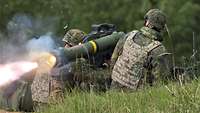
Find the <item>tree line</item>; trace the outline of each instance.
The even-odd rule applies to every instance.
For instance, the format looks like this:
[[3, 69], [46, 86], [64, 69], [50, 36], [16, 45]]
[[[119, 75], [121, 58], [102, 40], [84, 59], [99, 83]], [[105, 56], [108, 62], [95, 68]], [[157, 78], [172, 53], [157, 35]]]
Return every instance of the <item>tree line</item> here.
[[66, 24], [71, 28], [78, 28], [88, 33], [91, 29], [91, 24], [106, 23], [112, 23], [116, 25], [119, 31], [128, 32], [135, 29], [140, 29], [143, 25], [143, 18], [145, 13], [151, 8], [158, 8], [162, 10], [166, 13], [167, 17], [167, 25], [169, 29], [172, 39], [170, 39], [167, 32], [163, 35], [165, 36], [164, 43], [167, 47], [170, 52], [174, 49], [177, 60], [182, 56], [188, 57], [192, 55], [193, 42], [195, 42], [197, 51], [199, 48], [198, 44], [200, 40], [198, 37], [200, 36], [199, 32], [200, 30], [199, 23], [200, 25], [200, 14], [200, 4], [199, 0], [159, 0], [161, 1], [153, 0], [47, 0], [0, 0], [0, 31], [6, 34], [7, 32], [7, 25], [14, 15], [20, 13], [26, 14], [35, 17], [42, 19], [55, 18], [55, 23], [48, 23], [51, 24], [55, 24], [55, 34], [61, 37], [64, 35], [65, 31], [63, 28]]

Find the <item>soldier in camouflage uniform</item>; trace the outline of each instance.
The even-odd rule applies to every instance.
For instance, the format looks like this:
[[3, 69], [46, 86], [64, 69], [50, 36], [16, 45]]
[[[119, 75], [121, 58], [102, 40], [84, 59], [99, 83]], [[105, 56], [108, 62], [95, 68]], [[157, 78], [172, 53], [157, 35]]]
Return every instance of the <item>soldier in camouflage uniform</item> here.
[[[57, 62], [62, 63], [61, 65], [58, 65], [54, 67], [51, 72], [50, 89], [50, 95], [51, 99], [57, 99], [57, 97], [63, 97], [64, 89], [66, 89], [70, 91], [74, 86], [76, 83], [76, 73], [80, 70], [77, 70], [78, 65], [79, 65], [80, 61], [83, 61], [83, 59], [78, 59], [74, 62], [66, 62], [66, 65], [64, 62], [60, 61]], [[86, 34], [82, 31], [78, 29], [70, 29], [65, 35], [63, 39], [63, 40], [65, 43], [65, 47], [67, 48], [72, 47], [79, 44], [82, 40], [85, 35]], [[62, 57], [61, 59], [63, 59]], [[77, 63], [78, 61], [79, 63]]]
[[[86, 91], [91, 89], [91, 88], [95, 89], [93, 88], [97, 89], [97, 81], [99, 84], [100, 79], [104, 77], [102, 76], [106, 74], [102, 72], [106, 72], [102, 70], [104, 69], [97, 69], [95, 65], [87, 59], [83, 58], [76, 58], [76, 60], [72, 62], [68, 63], [69, 72], [68, 72], [67, 76], [71, 76], [70, 78], [74, 79], [69, 81], [73, 81], [73, 83], [72, 83], [74, 87], [79, 89], [84, 90]], [[72, 29], [68, 31], [64, 37], [63, 40], [65, 42], [65, 46], [66, 48], [71, 47], [76, 45], [81, 44], [83, 39], [86, 35], [87, 34], [82, 31], [77, 29]], [[101, 78], [98, 74], [97, 76], [97, 73], [100, 74], [101, 72]], [[71, 84], [71, 88], [73, 88], [72, 86]]]
[[[102, 89], [106, 85], [102, 82], [108, 79], [104, 76], [105, 74], [105, 72], [109, 72], [108, 69], [104, 69], [96, 68], [96, 65], [93, 64], [88, 60], [84, 58], [78, 58], [74, 61], [69, 63], [69, 62], [67, 63], [66, 68], [68, 69], [64, 69], [69, 71], [67, 72], [66, 72], [61, 76], [60, 77], [62, 78], [67, 76], [67, 77], [71, 79], [67, 79], [68, 82], [71, 85], [67, 85], [70, 89], [75, 87], [76, 88], [81, 89], [86, 91], [88, 90], [95, 89]], [[83, 32], [77, 29], [72, 29], [68, 31], [63, 39], [66, 45], [65, 46], [66, 48], [74, 46], [81, 43], [86, 34]], [[57, 93], [63, 91], [63, 88], [66, 88], [66, 84], [62, 82], [58, 81], [57, 77], [54, 78], [51, 83], [52, 85], [51, 87], [52, 91], [52, 95], [59, 95], [63, 93]], [[52, 73], [53, 78], [58, 72], [54, 73]], [[104, 86], [103, 86], [99, 84], [103, 84]], [[65, 81], [66, 81], [66, 79], [64, 80]], [[104, 89], [105, 90], [105, 87]]]
[[129, 33], [123, 38], [118, 42], [112, 56], [112, 64], [114, 65], [112, 75], [112, 88], [116, 88], [129, 89], [135, 90], [147, 83], [151, 86], [155, 83], [153, 82], [159, 78], [157, 77], [165, 77], [169, 75], [170, 73], [169, 68], [169, 63], [167, 58], [169, 55], [169, 53], [167, 53], [165, 48], [162, 43], [161, 43], [163, 39], [161, 34], [164, 30], [166, 22], [166, 17], [164, 13], [160, 10], [158, 9], [150, 9], [145, 16], [145, 20], [144, 27], [142, 27], [139, 31], [135, 30]]
[[85, 33], [82, 31], [78, 29], [72, 29], [68, 31], [65, 35], [63, 39], [64, 43], [65, 41], [65, 46], [66, 48], [71, 47], [77, 45], [81, 43], [86, 34], [87, 33]]
[[[32, 92], [32, 96], [34, 103], [34, 108], [37, 110], [39, 106], [43, 105], [47, 105], [50, 101], [58, 100], [62, 100], [64, 89], [71, 90], [69, 89], [73, 88], [74, 83], [73, 78], [74, 77], [72, 72], [71, 71], [70, 67], [71, 64], [63, 60], [65, 60], [66, 59], [61, 56], [58, 56], [56, 60], [57, 60], [58, 63], [56, 65], [50, 72], [45, 72], [44, 73], [43, 68], [39, 68], [33, 81], [31, 88]], [[71, 47], [77, 45], [82, 40], [80, 40], [84, 34], [83, 32], [77, 29], [70, 29], [65, 35], [63, 39], [63, 40], [65, 43], [65, 47]], [[55, 54], [56, 55], [57, 54], [56, 51]]]

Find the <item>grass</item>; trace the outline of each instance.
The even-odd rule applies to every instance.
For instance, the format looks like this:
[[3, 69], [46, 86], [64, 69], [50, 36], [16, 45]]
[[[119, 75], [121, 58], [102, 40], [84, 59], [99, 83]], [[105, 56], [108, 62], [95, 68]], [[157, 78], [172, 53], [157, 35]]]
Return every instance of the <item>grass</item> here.
[[66, 95], [64, 102], [56, 104], [53, 104], [41, 111], [43, 113], [199, 113], [200, 111], [200, 89], [199, 91], [200, 84], [199, 86], [200, 81], [193, 81], [192, 83], [188, 83], [183, 86], [180, 86], [180, 85], [176, 83], [172, 83], [166, 86], [158, 86], [142, 90], [135, 92], [129, 92], [111, 91], [111, 90], [104, 93], [86, 92], [74, 91], [71, 93]]

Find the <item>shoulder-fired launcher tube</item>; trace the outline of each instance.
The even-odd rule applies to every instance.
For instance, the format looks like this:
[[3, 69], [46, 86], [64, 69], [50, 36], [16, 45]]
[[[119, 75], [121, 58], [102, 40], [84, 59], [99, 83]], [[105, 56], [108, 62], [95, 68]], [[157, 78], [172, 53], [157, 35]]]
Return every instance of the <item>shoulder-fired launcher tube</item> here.
[[97, 53], [105, 51], [108, 49], [113, 48], [115, 47], [119, 39], [125, 36], [125, 33], [121, 32], [114, 32], [113, 34], [94, 40], [93, 40], [83, 44], [79, 45], [69, 48], [61, 48], [61, 50], [64, 54], [64, 56], [69, 60], [67, 61], [72, 61], [76, 59], [77, 58], [86, 57], [86, 58], [90, 55], [95, 55]]

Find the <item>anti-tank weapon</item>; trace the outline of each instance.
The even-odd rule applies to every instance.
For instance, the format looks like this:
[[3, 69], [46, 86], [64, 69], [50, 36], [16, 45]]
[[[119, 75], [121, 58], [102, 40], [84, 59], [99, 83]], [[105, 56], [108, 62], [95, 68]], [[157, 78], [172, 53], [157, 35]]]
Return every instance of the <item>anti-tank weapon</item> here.
[[125, 36], [125, 33], [121, 32], [115, 32], [110, 35], [94, 40], [92, 40], [86, 43], [69, 48], [59, 48], [59, 51], [63, 54], [62, 56], [66, 58], [67, 58], [68, 61], [72, 61], [76, 59], [76, 58], [80, 58], [82, 57], [87, 58], [91, 55], [94, 55], [101, 52], [106, 51], [106, 50], [111, 48], [115, 48], [116, 45], [119, 39]]
[[94, 40], [105, 36], [110, 35], [114, 32], [118, 31], [117, 30], [116, 26], [113, 24], [104, 23], [102, 24], [93, 24], [91, 27], [92, 29], [90, 33], [84, 37], [83, 41], [81, 42], [84, 43], [85, 43], [91, 40]]

